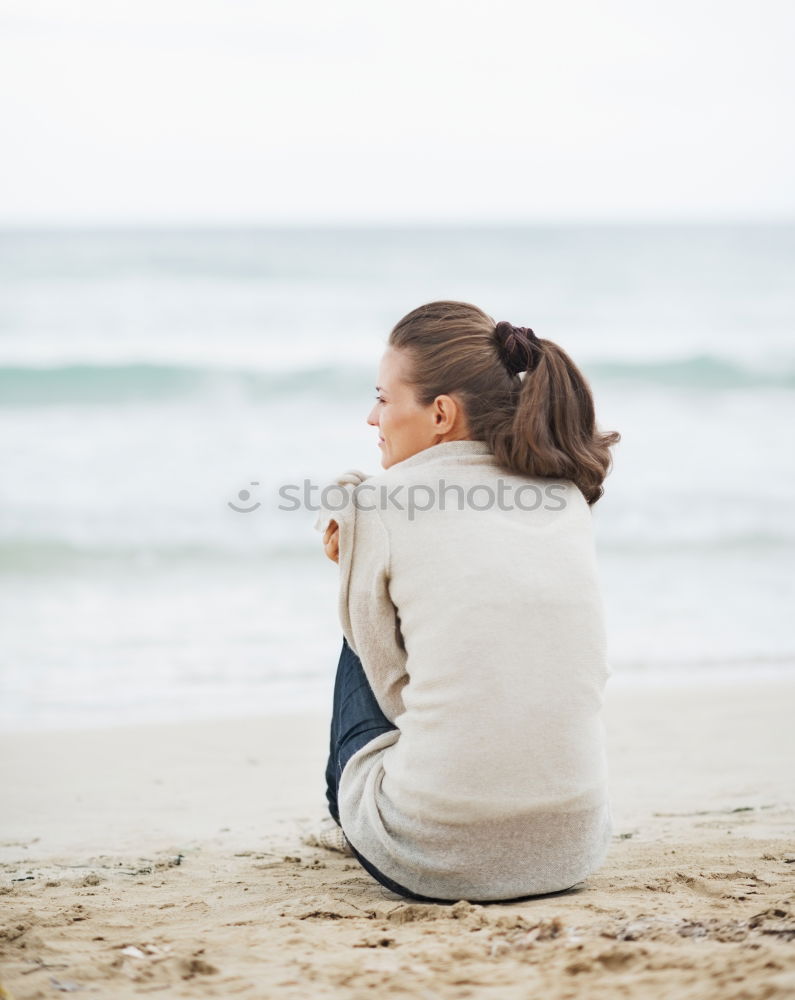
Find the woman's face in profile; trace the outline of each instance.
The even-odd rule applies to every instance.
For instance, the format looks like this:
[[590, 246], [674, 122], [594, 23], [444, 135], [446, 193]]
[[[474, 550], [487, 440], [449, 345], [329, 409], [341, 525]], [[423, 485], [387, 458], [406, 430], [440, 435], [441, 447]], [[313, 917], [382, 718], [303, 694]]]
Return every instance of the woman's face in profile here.
[[387, 468], [435, 444], [440, 436], [434, 418], [434, 405], [423, 407], [417, 403], [412, 389], [404, 379], [408, 363], [408, 357], [397, 349], [387, 348], [380, 363], [376, 389], [376, 402], [367, 419], [368, 424], [379, 429], [379, 444], [382, 454], [381, 466]]

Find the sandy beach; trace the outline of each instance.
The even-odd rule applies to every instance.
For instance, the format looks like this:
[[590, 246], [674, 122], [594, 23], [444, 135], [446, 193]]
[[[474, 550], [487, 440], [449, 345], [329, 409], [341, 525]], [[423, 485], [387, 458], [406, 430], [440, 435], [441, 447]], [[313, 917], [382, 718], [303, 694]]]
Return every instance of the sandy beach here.
[[795, 996], [795, 726], [795, 678], [782, 671], [748, 679], [661, 681], [615, 677], [609, 681], [606, 708], [615, 835], [604, 867], [571, 892], [507, 904], [437, 906], [408, 902], [381, 888], [351, 858], [303, 845], [300, 832], [322, 815], [327, 723], [323, 717], [280, 717], [86, 731], [6, 734], [0, 741], [2, 785], [0, 940], [0, 995], [26, 1000], [70, 993], [122, 1000], [152, 993], [177, 997], [374, 997], [461, 998], [660, 997], [758, 1000]]

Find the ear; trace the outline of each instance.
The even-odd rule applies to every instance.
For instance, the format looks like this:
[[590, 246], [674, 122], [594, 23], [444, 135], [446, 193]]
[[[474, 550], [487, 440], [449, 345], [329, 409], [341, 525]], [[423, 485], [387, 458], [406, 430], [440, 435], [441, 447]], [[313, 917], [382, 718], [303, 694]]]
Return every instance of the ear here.
[[434, 426], [434, 431], [441, 434], [447, 433], [453, 429], [459, 410], [459, 408], [455, 400], [449, 395], [441, 395], [436, 397], [433, 403], [432, 417]]

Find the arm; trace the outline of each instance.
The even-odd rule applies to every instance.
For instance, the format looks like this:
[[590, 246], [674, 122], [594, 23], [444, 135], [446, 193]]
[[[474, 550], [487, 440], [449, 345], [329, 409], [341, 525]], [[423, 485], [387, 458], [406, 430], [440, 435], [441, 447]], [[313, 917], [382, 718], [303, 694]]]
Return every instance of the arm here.
[[384, 714], [391, 722], [404, 711], [401, 691], [408, 681], [405, 649], [400, 631], [397, 610], [391, 600], [388, 587], [390, 558], [388, 533], [377, 510], [368, 502], [359, 510], [354, 503], [355, 487], [370, 477], [356, 470], [350, 470], [336, 480], [336, 484], [344, 487], [349, 496], [349, 502], [341, 506], [341, 496], [335, 497], [335, 510], [321, 508], [315, 526], [322, 533], [325, 555], [340, 566], [340, 584], [338, 608], [342, 629], [350, 647], [360, 658], [365, 673]]
[[408, 681], [405, 649], [400, 632], [398, 614], [389, 594], [390, 560], [389, 537], [378, 510], [357, 509], [351, 504], [352, 516], [341, 519], [338, 531], [340, 575], [339, 613], [343, 631], [348, 643], [360, 658], [366, 676], [385, 716], [392, 722], [404, 711], [402, 689]]

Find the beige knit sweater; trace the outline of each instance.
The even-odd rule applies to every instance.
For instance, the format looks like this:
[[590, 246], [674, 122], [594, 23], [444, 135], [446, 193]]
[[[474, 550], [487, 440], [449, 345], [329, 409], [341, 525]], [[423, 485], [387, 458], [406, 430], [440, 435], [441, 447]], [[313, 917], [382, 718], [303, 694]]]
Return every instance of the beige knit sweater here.
[[[372, 477], [350, 472], [317, 521], [321, 530], [331, 515], [340, 525], [340, 617], [345, 638], [360, 658], [381, 709], [398, 730], [377, 737], [353, 756], [343, 771], [339, 792], [340, 824], [355, 848], [386, 875], [412, 891], [439, 899], [498, 900], [567, 889], [599, 867], [610, 843], [611, 823], [601, 707], [608, 670], [601, 598], [595, 562], [590, 509], [574, 483], [517, 477], [501, 469], [484, 441], [452, 441], [435, 445]], [[496, 501], [489, 508], [489, 487]]]

